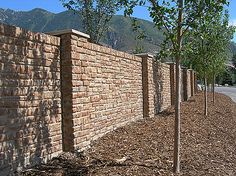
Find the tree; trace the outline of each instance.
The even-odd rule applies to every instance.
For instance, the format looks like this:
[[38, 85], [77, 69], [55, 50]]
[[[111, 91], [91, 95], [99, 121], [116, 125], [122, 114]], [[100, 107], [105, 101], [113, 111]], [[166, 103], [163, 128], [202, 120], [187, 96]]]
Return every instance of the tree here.
[[[216, 20], [215, 24], [213, 27], [212, 32], [211, 34], [214, 42], [213, 42], [212, 46], [213, 52], [212, 51], [213, 60], [212, 64], [210, 66], [210, 74], [212, 75], [212, 79], [213, 99], [213, 103], [215, 103], [215, 82], [216, 76], [222, 73], [225, 69], [225, 63], [230, 60], [229, 59], [229, 52], [230, 40], [233, 39], [233, 35], [235, 31], [235, 27], [231, 26], [229, 26], [229, 16], [227, 11], [223, 14], [219, 14], [218, 19], [216, 14], [216, 17], [215, 15]], [[219, 17], [221, 16], [222, 18]]]
[[59, 0], [62, 1], [63, 6], [70, 10], [72, 10], [76, 13], [80, 13], [82, 14], [82, 18], [83, 26], [85, 32], [90, 35], [90, 37], [91, 41], [95, 43], [99, 43], [104, 34], [108, 29], [108, 24], [112, 17], [117, 11], [121, 8], [118, 3], [117, 0]]
[[136, 43], [135, 48], [133, 52], [133, 54], [139, 54], [144, 52], [144, 48], [142, 44], [141, 43], [147, 36], [145, 35], [145, 31], [141, 29], [141, 27], [138, 23], [137, 19], [135, 18], [131, 18], [132, 22], [132, 28], [133, 26], [132, 31], [133, 31], [135, 35], [135, 39]]
[[152, 0], [120, 0], [121, 4], [126, 7], [125, 11], [125, 15], [132, 15], [134, 7], [138, 5], [143, 6], [147, 6], [151, 16], [155, 25], [158, 29], [162, 29], [165, 37], [162, 47], [163, 50], [167, 49], [166, 45], [168, 45], [168, 51], [171, 56], [175, 58], [176, 66], [176, 92], [175, 115], [175, 121], [174, 154], [174, 172], [177, 173], [180, 171], [180, 160], [179, 162], [180, 154], [180, 62], [184, 51], [188, 45], [183, 46], [182, 43], [183, 39], [190, 29], [194, 30], [196, 26], [195, 20], [199, 18], [203, 18], [208, 17], [207, 10], [212, 9], [216, 11], [222, 11], [224, 6], [228, 2], [225, 0], [220, 0], [216, 1], [210, 0], [186, 0], [184, 5], [184, 0], [164, 0], [160, 1]]
[[190, 58], [189, 62], [198, 72], [200, 76], [204, 79], [205, 89], [204, 95], [205, 103], [204, 114], [207, 115], [207, 83], [210, 79], [212, 81], [213, 97], [213, 104], [215, 101], [215, 77], [219, 74], [224, 71], [226, 60], [230, 59], [229, 58], [228, 53], [230, 41], [233, 37], [234, 27], [228, 27], [228, 11], [222, 12], [216, 12], [211, 10], [207, 12], [209, 13], [209, 18], [199, 18], [197, 27], [194, 31], [190, 33], [191, 42], [190, 43], [192, 49], [188, 51], [186, 55]]
[[236, 54], [234, 54], [232, 58], [232, 63], [235, 68], [236, 68]]

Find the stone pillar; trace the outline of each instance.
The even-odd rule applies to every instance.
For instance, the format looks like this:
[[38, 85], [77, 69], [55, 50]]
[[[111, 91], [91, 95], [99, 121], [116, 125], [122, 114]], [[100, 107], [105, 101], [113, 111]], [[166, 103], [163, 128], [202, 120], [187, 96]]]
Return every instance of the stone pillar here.
[[[72, 29], [68, 29], [70, 30], [64, 30], [52, 32], [49, 33], [50, 35], [59, 36], [61, 41], [61, 59], [60, 63], [61, 67], [61, 84], [62, 106], [62, 125], [63, 147], [63, 151], [67, 152], [70, 151], [74, 151], [75, 149], [75, 130], [74, 119], [75, 109], [73, 108], [74, 102], [74, 94], [77, 93], [77, 87], [74, 85], [75, 83], [74, 77], [76, 76], [77, 72], [81, 72], [79, 67], [80, 61], [77, 61], [75, 57], [73, 52], [73, 48], [76, 44], [77, 47], [77, 40], [86, 40], [86, 41], [90, 38], [89, 35], [80, 32]], [[82, 89], [82, 87], [79, 88]]]
[[186, 101], [192, 96], [194, 95], [193, 92], [194, 88], [193, 81], [194, 83], [193, 78], [193, 70], [191, 69], [183, 68], [183, 79], [182, 77], [183, 81], [183, 100]]
[[155, 111], [154, 99], [155, 97], [155, 90], [153, 76], [153, 72], [154, 58], [152, 55], [146, 53], [142, 54], [138, 54], [136, 55], [142, 58], [142, 76], [143, 94], [143, 114], [144, 118], [150, 118], [154, 117]]
[[183, 75], [182, 79], [183, 83], [182, 81], [183, 89], [183, 100], [186, 101], [188, 100], [188, 72], [187, 68], [182, 68], [182, 71]]
[[191, 79], [191, 96], [194, 96], [195, 92], [194, 90], [195, 86], [194, 81], [194, 70], [191, 69], [190, 71]]
[[197, 72], [194, 72], [194, 93], [196, 94], [198, 92], [197, 81]]

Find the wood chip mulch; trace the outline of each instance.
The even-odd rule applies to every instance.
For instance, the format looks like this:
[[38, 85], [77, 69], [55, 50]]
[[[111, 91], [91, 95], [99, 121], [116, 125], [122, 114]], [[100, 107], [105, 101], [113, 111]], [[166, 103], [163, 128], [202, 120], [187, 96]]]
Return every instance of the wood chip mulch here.
[[[86, 176], [90, 175], [95, 176], [139, 176], [174, 175], [172, 171], [173, 160], [174, 108], [170, 108], [164, 112], [151, 119], [138, 121], [124, 127], [119, 128], [96, 141], [92, 143], [91, 147], [83, 153], [64, 153], [48, 162], [47, 164], [34, 167], [24, 171], [19, 175], [51, 175], [55, 176], [70, 175], [68, 176], [77, 175]], [[209, 95], [209, 103], [208, 116], [203, 116], [204, 100], [203, 93], [199, 93], [188, 101], [181, 103], [181, 171], [179, 175], [187, 175], [232, 176], [236, 176], [236, 104], [228, 97], [221, 94], [216, 94], [216, 101], [214, 106], [212, 102], [212, 94]]]

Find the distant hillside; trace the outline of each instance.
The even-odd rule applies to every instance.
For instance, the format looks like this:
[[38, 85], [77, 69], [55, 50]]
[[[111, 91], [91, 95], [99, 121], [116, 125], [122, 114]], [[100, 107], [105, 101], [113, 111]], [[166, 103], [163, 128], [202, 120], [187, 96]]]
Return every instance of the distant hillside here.
[[[53, 31], [61, 29], [75, 29], [83, 32], [81, 18], [79, 14], [75, 14], [70, 11], [66, 11], [56, 14], [47, 11], [42, 9], [37, 8], [30, 11], [15, 11], [7, 9], [0, 9], [0, 22], [18, 26], [32, 31], [39, 32], [46, 32]], [[122, 16], [114, 16], [111, 21], [109, 25], [109, 31], [105, 35], [102, 42], [118, 50], [130, 52], [134, 51], [136, 45], [135, 36], [134, 32], [132, 31], [131, 20]], [[144, 30], [147, 37], [140, 43], [144, 48], [144, 52], [150, 52], [155, 53], [159, 51], [159, 45], [163, 39], [162, 33], [155, 28], [152, 22], [140, 19], [138, 20], [142, 30]], [[232, 53], [236, 54], [236, 44], [232, 42], [230, 48]]]
[[232, 42], [231, 41], [230, 47], [230, 51], [231, 49], [232, 54], [236, 55], [236, 43]]
[[[11, 25], [15, 25], [35, 32], [46, 32], [63, 29], [67, 29], [72, 28], [83, 32], [81, 18], [79, 14], [75, 14], [70, 11], [66, 11], [56, 14], [47, 11], [42, 9], [37, 8], [27, 12], [21, 11], [6, 10], [0, 8], [0, 22], [6, 23]], [[109, 25], [109, 31], [105, 35], [102, 42], [116, 49], [124, 51], [132, 52], [136, 46], [135, 35], [132, 30], [132, 23], [130, 19], [122, 16], [114, 16], [111, 21]], [[144, 20], [139, 19], [140, 28], [145, 31], [145, 35], [148, 36], [140, 43], [144, 46], [145, 52], [157, 52], [160, 48], [156, 46], [162, 41], [163, 37], [162, 34], [155, 28], [151, 22]]]

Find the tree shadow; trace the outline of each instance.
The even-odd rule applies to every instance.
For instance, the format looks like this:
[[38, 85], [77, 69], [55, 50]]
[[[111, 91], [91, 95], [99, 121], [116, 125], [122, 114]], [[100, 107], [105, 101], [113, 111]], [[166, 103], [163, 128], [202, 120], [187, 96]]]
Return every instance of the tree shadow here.
[[162, 105], [164, 100], [162, 95], [163, 87], [163, 76], [160, 66], [160, 62], [158, 61], [153, 60], [153, 75], [155, 91], [154, 98], [154, 104], [155, 114], [156, 114], [160, 113], [162, 109]]
[[[164, 64], [159, 61], [153, 61], [153, 74], [155, 94], [154, 93], [155, 113], [157, 114], [162, 112], [166, 109], [168, 105], [171, 106], [171, 95], [168, 98], [165, 93], [169, 91], [170, 93], [171, 94], [171, 90], [170, 83], [171, 85], [170, 76], [169, 79], [169, 90], [166, 90], [166, 87], [163, 85], [168, 83], [165, 82], [167, 81], [166, 79], [165, 72], [164, 74], [166, 68], [163, 68], [166, 66], [161, 64]], [[170, 68], [168, 68], [169, 70], [169, 74], [170, 72]], [[168, 103], [169, 101], [169, 105]]]
[[153, 160], [147, 161], [149, 160], [143, 161], [136, 161], [131, 158], [127, 159], [128, 160], [119, 161], [115, 159], [105, 159], [93, 157], [94, 158], [87, 158], [83, 153], [78, 155], [74, 153], [75, 154], [69, 153], [63, 153], [63, 154], [59, 156], [54, 158], [46, 165], [42, 164], [30, 169], [23, 171], [25, 172], [21, 175], [33, 175], [37, 174], [39, 176], [45, 176], [52, 173], [60, 173], [61, 175], [72, 176], [85, 176], [93, 174], [96, 174], [96, 171], [104, 169], [104, 168], [109, 170], [114, 167], [122, 169], [127, 168], [134, 167], [132, 166], [138, 167], [142, 167], [147, 168], [153, 170], [158, 170], [163, 169], [157, 162]]
[[49, 127], [61, 122], [60, 109], [60, 100], [58, 96], [60, 96], [60, 84], [56, 74], [57, 74], [57, 67], [59, 60], [59, 50], [49, 59], [45, 54], [46, 36], [41, 34], [31, 32], [11, 26], [0, 24], [4, 30], [4, 34], [1, 38], [0, 45], [3, 46], [0, 50], [1, 58], [0, 62], [1, 66], [0, 69], [1, 80], [0, 89], [0, 141], [0, 175], [14, 175], [16, 170], [27, 167], [28, 164], [33, 165], [47, 160], [54, 151], [54, 145], [51, 134], [56, 132]]

